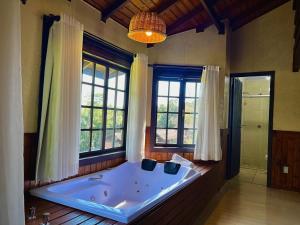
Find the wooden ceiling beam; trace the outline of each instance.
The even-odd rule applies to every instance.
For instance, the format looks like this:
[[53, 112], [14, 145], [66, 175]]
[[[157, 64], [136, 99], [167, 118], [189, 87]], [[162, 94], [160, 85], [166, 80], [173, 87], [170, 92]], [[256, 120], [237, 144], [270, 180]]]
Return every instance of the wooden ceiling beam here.
[[128, 0], [115, 0], [115, 2], [113, 3], [108, 7], [102, 11], [101, 21], [106, 22], [108, 18], [112, 16], [114, 13], [128, 2], [130, 1]]
[[208, 0], [201, 0], [201, 2], [204, 8], [208, 14], [213, 23], [216, 27], [220, 35], [221, 34], [225, 34], [225, 24], [220, 21], [218, 16], [215, 10], [214, 9], [213, 4]]
[[177, 2], [179, 0], [169, 0], [167, 1], [166, 1], [161, 4], [155, 8], [154, 7], [153, 12], [157, 12], [155, 13], [160, 14], [167, 10], [169, 8]]
[[172, 35], [178, 27], [187, 22], [193, 18], [202, 11], [203, 11], [203, 7], [204, 6], [200, 5], [199, 6], [195, 8], [191, 11], [185, 15], [181, 17], [174, 22], [170, 25], [167, 28], [167, 35]]
[[239, 8], [241, 3], [240, 0], [232, 0], [230, 4], [226, 5], [225, 6], [222, 10], [222, 11], [219, 12], [219, 18], [222, 19], [226, 19], [230, 18], [231, 13], [232, 9], [234, 9]]
[[196, 33], [204, 32], [206, 28], [207, 28], [212, 24], [210, 23], [203, 23], [205, 24], [200, 24], [196, 26]]
[[293, 10], [295, 10], [300, 9], [300, 4], [299, 0], [294, 0], [293, 3]]
[[234, 31], [245, 25], [250, 22], [257, 18], [274, 9], [289, 1], [290, 0], [273, 0], [271, 1], [267, 1], [261, 4], [259, 4], [254, 8], [249, 9], [246, 13], [239, 16], [235, 18], [230, 21], [230, 25], [233, 31]]
[[148, 47], [146, 48], [150, 48], [154, 47], [154, 44], [150, 43], [146, 45]]

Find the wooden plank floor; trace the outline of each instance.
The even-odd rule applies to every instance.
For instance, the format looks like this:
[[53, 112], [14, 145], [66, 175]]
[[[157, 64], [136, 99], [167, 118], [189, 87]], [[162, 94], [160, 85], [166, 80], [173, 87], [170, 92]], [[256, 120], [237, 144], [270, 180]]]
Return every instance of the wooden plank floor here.
[[75, 225], [79, 224], [90, 225], [98, 224], [105, 225], [121, 225], [121, 223], [108, 219], [88, 213], [72, 208], [54, 203], [45, 200], [30, 196], [26, 198], [25, 206], [26, 214], [27, 215], [30, 207], [35, 205], [36, 209], [37, 219], [33, 220], [28, 220], [26, 217], [26, 225], [40, 225], [42, 222], [42, 214], [46, 212], [50, 213], [50, 224], [53, 225], [63, 224], [66, 225]]
[[269, 188], [264, 185], [253, 183], [249, 178], [250, 174], [240, 173], [238, 176], [231, 180], [226, 185], [225, 192], [206, 222], [202, 223], [195, 223], [195, 225], [273, 225], [300, 225], [300, 193]]
[[[31, 196], [27, 196], [25, 200], [25, 215], [28, 215], [29, 209], [32, 205], [36, 207], [36, 211], [37, 219], [31, 220], [26, 219], [26, 225], [40, 225], [42, 222], [42, 214], [46, 212], [50, 213], [50, 224], [53, 225], [63, 224], [64, 225], [79, 225], [77, 224], [86, 225], [93, 225], [97, 224], [102, 225], [122, 225], [122, 223], [105, 218], [98, 216], [85, 212], [72, 208], [55, 203]], [[208, 165], [201, 166], [197, 166], [197, 170], [199, 170], [202, 175], [208, 172], [212, 167]]]

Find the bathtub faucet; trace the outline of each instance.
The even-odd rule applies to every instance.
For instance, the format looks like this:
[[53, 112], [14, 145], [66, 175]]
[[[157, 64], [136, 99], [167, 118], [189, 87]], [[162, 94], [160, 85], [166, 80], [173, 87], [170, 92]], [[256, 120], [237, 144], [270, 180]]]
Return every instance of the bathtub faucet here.
[[29, 213], [28, 220], [31, 220], [36, 219], [36, 207], [33, 206], [29, 208]]
[[49, 220], [50, 213], [46, 212], [44, 214], [43, 212], [42, 219], [43, 223], [40, 225], [50, 225]]

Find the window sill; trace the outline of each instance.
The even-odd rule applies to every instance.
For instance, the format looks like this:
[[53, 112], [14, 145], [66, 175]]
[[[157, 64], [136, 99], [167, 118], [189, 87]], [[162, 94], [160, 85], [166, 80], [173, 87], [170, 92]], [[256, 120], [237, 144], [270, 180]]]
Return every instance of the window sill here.
[[108, 153], [105, 154], [94, 156], [82, 158], [79, 161], [79, 166], [84, 166], [94, 164], [96, 163], [119, 158], [125, 157], [126, 155], [125, 151], [120, 151], [116, 152]]
[[151, 152], [169, 152], [173, 153], [171, 152], [177, 153], [175, 152], [186, 153], [190, 153], [194, 152], [194, 148], [192, 147], [162, 147], [156, 146], [151, 149]]

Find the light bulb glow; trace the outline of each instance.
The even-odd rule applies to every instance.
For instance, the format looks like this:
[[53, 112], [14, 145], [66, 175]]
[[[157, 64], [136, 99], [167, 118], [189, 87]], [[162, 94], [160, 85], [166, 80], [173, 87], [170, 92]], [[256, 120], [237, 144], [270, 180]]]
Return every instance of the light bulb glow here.
[[146, 31], [146, 35], [149, 37], [152, 36], [153, 33], [150, 31]]

